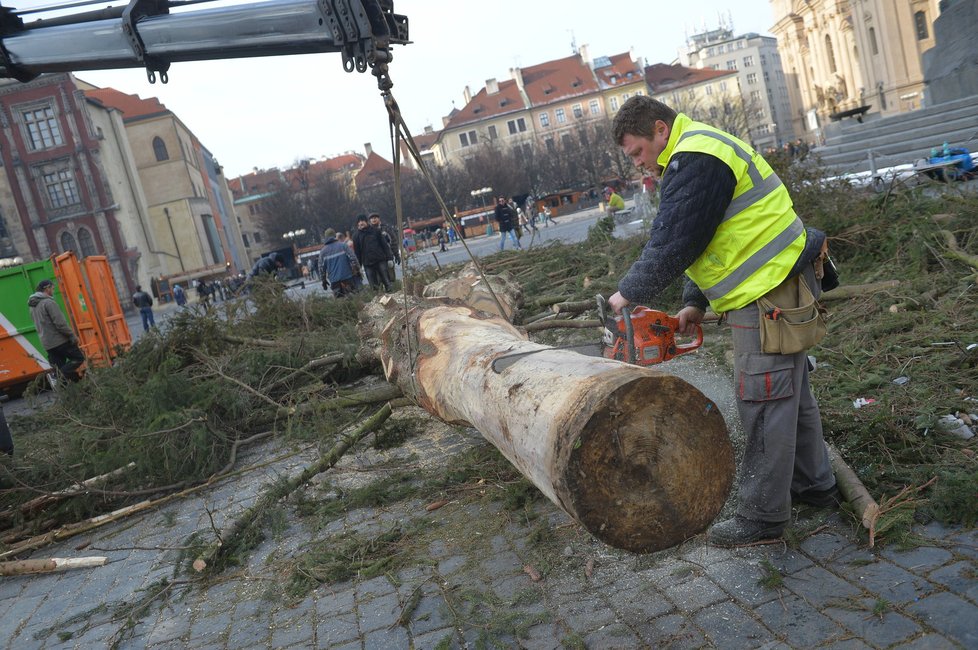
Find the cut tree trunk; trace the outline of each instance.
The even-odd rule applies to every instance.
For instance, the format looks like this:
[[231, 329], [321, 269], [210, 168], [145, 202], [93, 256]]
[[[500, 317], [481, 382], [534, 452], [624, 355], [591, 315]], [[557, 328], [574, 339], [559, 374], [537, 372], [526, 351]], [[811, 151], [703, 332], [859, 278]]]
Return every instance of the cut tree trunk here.
[[[387, 378], [418, 404], [446, 422], [474, 426], [545, 495], [600, 540], [612, 546], [636, 552], [649, 552], [673, 546], [704, 530], [725, 503], [734, 475], [733, 453], [724, 421], [716, 405], [685, 381], [659, 371], [536, 344], [507, 321], [445, 300], [412, 300], [406, 305], [402, 294], [368, 304], [361, 315], [360, 332], [367, 349], [377, 352]], [[498, 373], [491, 368], [493, 360], [506, 354], [534, 351]]]

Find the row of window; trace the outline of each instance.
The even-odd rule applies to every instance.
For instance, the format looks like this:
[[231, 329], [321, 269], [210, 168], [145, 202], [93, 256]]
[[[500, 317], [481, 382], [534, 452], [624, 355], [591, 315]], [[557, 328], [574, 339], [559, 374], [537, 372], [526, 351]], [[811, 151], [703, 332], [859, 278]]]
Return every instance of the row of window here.
[[[525, 119], [521, 117], [506, 122], [509, 135], [516, 135], [527, 131], [527, 125]], [[478, 144], [478, 135], [475, 129], [458, 134], [461, 147], [469, 147]], [[559, 107], [554, 110], [553, 123], [557, 125], [567, 124], [568, 117], [565, 108]], [[589, 116], [601, 115], [601, 105], [599, 99], [593, 99], [588, 102]], [[540, 127], [547, 128], [552, 125], [551, 116], [547, 110], [538, 114]], [[571, 112], [574, 118], [580, 119], [585, 116], [583, 104], [579, 103], [571, 106]], [[486, 129], [489, 140], [495, 140], [498, 136], [496, 125], [491, 125]], [[618, 110], [620, 105], [618, 96], [614, 96], [609, 99], [610, 107], [613, 112]], [[621, 95], [622, 101], [626, 101], [630, 96], [629, 92]], [[642, 91], [638, 90], [635, 95], [643, 95]]]
[[91, 232], [86, 228], [82, 227], [77, 229], [77, 238], [68, 231], [64, 231], [60, 236], [60, 244], [63, 252], [73, 252], [81, 258], [97, 254], [94, 238]]
[[715, 47], [711, 47], [707, 49], [707, 56], [711, 57], [718, 54], [722, 54], [724, 52], [731, 52], [735, 49], [744, 49], [746, 45], [746, 41], [740, 40], [742, 41], [731, 42]]

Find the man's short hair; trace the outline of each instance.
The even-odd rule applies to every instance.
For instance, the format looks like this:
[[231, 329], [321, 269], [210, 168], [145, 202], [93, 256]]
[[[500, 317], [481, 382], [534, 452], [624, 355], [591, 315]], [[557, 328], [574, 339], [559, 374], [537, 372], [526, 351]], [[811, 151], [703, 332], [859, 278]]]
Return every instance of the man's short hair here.
[[375, 213], [370, 213], [368, 216], [368, 220], [376, 217], [378, 220], [382, 218], [380, 216], [378, 213], [374, 212]]
[[36, 291], [41, 292], [49, 287], [54, 285], [53, 281], [49, 279], [43, 279], [38, 283], [36, 287]]
[[677, 115], [676, 111], [665, 104], [646, 95], [636, 95], [627, 100], [621, 107], [614, 119], [613, 126], [613, 136], [616, 143], [620, 145], [625, 135], [650, 138], [654, 137], [654, 125], [657, 120], [663, 121], [671, 128]]
[[331, 228], [327, 228], [324, 233], [324, 237], [327, 239], [332, 238], [336, 236], [336, 231]]

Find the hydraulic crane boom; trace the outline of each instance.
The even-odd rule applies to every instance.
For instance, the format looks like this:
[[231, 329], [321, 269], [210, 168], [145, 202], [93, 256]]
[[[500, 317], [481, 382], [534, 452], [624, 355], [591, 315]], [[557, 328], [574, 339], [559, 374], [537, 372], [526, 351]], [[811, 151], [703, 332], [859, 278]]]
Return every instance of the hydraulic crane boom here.
[[208, 0], [133, 0], [127, 5], [27, 22], [22, 17], [34, 11], [19, 11], [0, 5], [0, 76], [27, 81], [43, 73], [116, 68], [145, 67], [151, 84], [159, 73], [162, 82], [166, 84], [168, 67], [173, 62], [327, 52], [341, 52], [345, 70], [363, 72], [372, 67], [382, 86], [387, 82], [386, 65], [391, 59], [390, 45], [408, 43], [408, 17], [393, 13], [393, 0], [279, 0], [225, 7], [214, 7], [171, 14], [169, 9], [200, 3]]

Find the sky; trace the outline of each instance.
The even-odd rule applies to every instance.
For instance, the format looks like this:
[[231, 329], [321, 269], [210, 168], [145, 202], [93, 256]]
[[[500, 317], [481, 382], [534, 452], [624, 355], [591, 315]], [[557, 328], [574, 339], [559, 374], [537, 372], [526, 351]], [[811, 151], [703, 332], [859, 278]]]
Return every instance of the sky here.
[[[645, 0], [541, 2], [537, 0], [502, 0], [475, 3], [468, 0], [394, 0], [395, 13], [408, 15], [411, 45], [395, 46], [389, 69], [395, 97], [410, 131], [416, 136], [428, 125], [440, 130], [443, 116], [464, 105], [463, 92], [467, 84], [475, 95], [488, 79], [509, 80], [511, 68], [529, 66], [572, 55], [574, 45], [587, 45], [592, 58], [630, 51], [650, 63], [672, 63], [689, 35], [731, 22], [735, 34], [753, 32], [769, 34], [774, 19], [769, 0], [698, 0], [688, 6]], [[321, 54], [172, 64], [168, 84], [148, 84], [144, 69], [78, 72], [77, 76], [90, 83], [145, 97], [157, 97], [185, 123], [223, 166], [228, 179], [251, 172], [255, 168], [287, 167], [302, 159], [332, 157], [348, 151], [363, 152], [368, 141], [380, 156], [393, 160], [386, 112], [374, 77], [369, 73], [344, 73], [340, 54]], [[7, 0], [18, 9], [51, 5], [53, 0]]]

